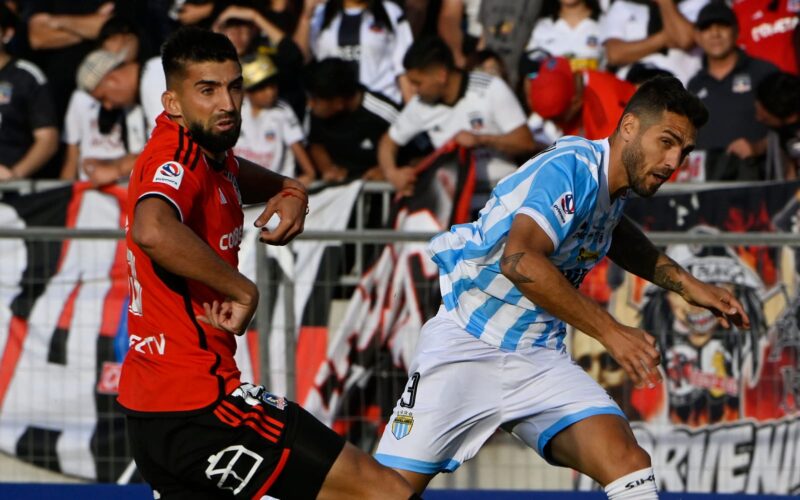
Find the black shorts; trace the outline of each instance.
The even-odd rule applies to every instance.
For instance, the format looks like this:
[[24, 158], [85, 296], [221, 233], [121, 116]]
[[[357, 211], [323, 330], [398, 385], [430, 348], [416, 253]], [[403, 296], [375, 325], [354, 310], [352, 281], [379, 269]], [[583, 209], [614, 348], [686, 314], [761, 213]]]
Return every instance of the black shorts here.
[[156, 417], [127, 416], [127, 430], [133, 456], [141, 475], [163, 499], [260, 498], [265, 494], [282, 499], [312, 499], [316, 497], [329, 471], [345, 444], [345, 440], [316, 419], [299, 405], [268, 393], [262, 388], [246, 384], [227, 396], [211, 411], [197, 415]]

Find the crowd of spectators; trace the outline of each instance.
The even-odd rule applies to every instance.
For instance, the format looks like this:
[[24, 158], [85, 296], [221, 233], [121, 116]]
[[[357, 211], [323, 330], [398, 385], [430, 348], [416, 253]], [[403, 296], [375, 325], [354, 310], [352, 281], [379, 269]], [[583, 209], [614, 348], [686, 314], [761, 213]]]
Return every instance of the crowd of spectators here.
[[800, 162], [799, 0], [556, 0], [90, 0], [2, 0], [0, 12], [0, 181], [32, 177], [90, 181], [99, 186], [125, 179], [160, 113], [165, 81], [157, 49], [172, 31], [184, 25], [219, 31], [229, 37], [241, 58], [246, 96], [242, 111], [242, 133], [235, 153], [304, 182], [340, 182], [357, 178], [387, 180], [401, 193], [411, 193], [415, 184], [414, 161], [451, 140], [476, 151], [478, 184], [484, 193], [525, 159], [563, 135], [576, 134], [597, 140], [610, 134], [635, 87], [647, 79], [667, 73], [678, 77], [709, 109], [710, 121], [697, 137], [697, 148], [674, 178], [682, 181], [794, 179]]

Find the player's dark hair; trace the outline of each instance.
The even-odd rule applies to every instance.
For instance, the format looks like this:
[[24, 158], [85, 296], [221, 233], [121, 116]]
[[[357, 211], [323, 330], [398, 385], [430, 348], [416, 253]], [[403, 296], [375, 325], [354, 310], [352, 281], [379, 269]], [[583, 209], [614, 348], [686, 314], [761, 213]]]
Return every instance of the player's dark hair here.
[[794, 114], [800, 112], [800, 77], [792, 74], [781, 72], [774, 72], [763, 79], [756, 89], [756, 96], [759, 103], [771, 114], [781, 119], [785, 119]]
[[235, 48], [228, 38], [224, 35], [193, 27], [185, 27], [177, 30], [166, 40], [161, 49], [162, 63], [167, 82], [168, 88], [173, 88], [174, 82], [185, 74], [187, 64], [194, 63], [236, 61], [238, 65], [239, 60]]
[[[561, 3], [559, 0], [545, 0], [542, 5], [542, 9], [539, 15], [540, 20], [541, 19], [550, 17], [554, 22], [558, 20], [560, 15]], [[590, 9], [590, 19], [599, 20], [602, 10], [598, 0], [583, 0], [583, 3]]]
[[[367, 0], [366, 10], [372, 14], [375, 20], [375, 25], [383, 28], [391, 32], [395, 31], [393, 27], [388, 14], [383, 4], [383, 0]], [[322, 29], [327, 28], [336, 16], [344, 12], [344, 0], [328, 0], [325, 4], [323, 14], [323, 18]]]
[[683, 84], [675, 77], [667, 76], [660, 76], [648, 80], [640, 86], [636, 93], [632, 96], [624, 110], [623, 115], [631, 113], [645, 120], [656, 119], [660, 118], [663, 113], [668, 111], [688, 118], [697, 130], [708, 121], [708, 111], [700, 100], [693, 94], [684, 88]]
[[440, 37], [425, 37], [413, 42], [406, 53], [403, 60], [403, 65], [406, 70], [419, 69], [426, 69], [432, 66], [443, 66], [449, 70], [455, 69], [454, 59], [452, 52], [445, 42]]
[[342, 97], [349, 98], [356, 94], [361, 88], [359, 82], [356, 66], [349, 62], [336, 58], [328, 58], [313, 64], [308, 68], [306, 80], [306, 90], [310, 96], [322, 99], [329, 99]]

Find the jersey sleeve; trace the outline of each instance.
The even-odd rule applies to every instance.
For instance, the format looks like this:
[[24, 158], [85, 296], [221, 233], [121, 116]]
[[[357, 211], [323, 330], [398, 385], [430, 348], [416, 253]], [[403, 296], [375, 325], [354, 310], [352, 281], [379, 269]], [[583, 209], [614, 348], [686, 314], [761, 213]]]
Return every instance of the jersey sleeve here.
[[494, 119], [503, 134], [508, 133], [517, 128], [526, 124], [527, 118], [518, 100], [506, 83], [501, 78], [493, 78], [487, 90], [487, 96], [494, 114]]
[[410, 25], [408, 21], [403, 14], [401, 10], [394, 5], [389, 3], [387, 6], [392, 8], [397, 11], [393, 13], [396, 18], [394, 27], [395, 35], [394, 45], [392, 53], [392, 58], [395, 75], [401, 75], [405, 73], [405, 69], [403, 63], [403, 59], [407, 51], [413, 42], [413, 37]]
[[625, 5], [618, 3], [612, 3], [605, 15], [601, 18], [600, 25], [600, 39], [601, 43], [605, 43], [608, 39], [614, 39], [627, 40], [625, 28], [627, 19], [626, 18]]
[[545, 232], [553, 242], [554, 248], [558, 248], [560, 244], [572, 230], [577, 221], [582, 219], [582, 212], [592, 201], [593, 192], [590, 188], [592, 179], [587, 170], [575, 164], [574, 154], [562, 154], [544, 163], [534, 175], [526, 197], [517, 212], [531, 217]]
[[158, 197], [169, 203], [176, 211], [182, 223], [190, 213], [192, 207], [201, 196], [203, 187], [198, 176], [180, 163], [175, 161], [159, 161], [154, 158], [144, 162], [143, 171], [141, 175], [142, 181], [139, 187], [137, 202], [150, 197]]
[[418, 108], [418, 96], [414, 96], [399, 114], [396, 120], [390, 127], [388, 133], [393, 142], [400, 146], [404, 146], [419, 133], [424, 131], [424, 126], [418, 119], [419, 115]]
[[52, 96], [47, 83], [41, 83], [33, 82], [34, 86], [26, 103], [28, 115], [30, 118], [31, 129], [37, 129], [47, 127], [58, 127], [58, 122]]
[[66, 144], [73, 145], [80, 144], [82, 128], [80, 125], [81, 121], [81, 115], [87, 110], [82, 110], [80, 104], [80, 91], [76, 90], [72, 94], [69, 101], [64, 121], [63, 140]]

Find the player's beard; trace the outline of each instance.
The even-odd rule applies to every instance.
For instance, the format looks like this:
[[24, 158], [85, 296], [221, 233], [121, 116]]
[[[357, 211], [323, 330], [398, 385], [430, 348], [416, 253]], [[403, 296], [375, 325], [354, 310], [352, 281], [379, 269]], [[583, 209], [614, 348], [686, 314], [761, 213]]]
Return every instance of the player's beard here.
[[[238, 113], [229, 113], [227, 116], [212, 118], [212, 124], [207, 127], [198, 122], [189, 123], [188, 128], [193, 140], [197, 142], [202, 148], [213, 154], [223, 153], [234, 146], [238, 140], [241, 126], [241, 119]], [[235, 125], [230, 129], [225, 131], [217, 132], [212, 131], [213, 124], [222, 119], [232, 119]]]
[[641, 136], [637, 136], [635, 140], [623, 148], [622, 155], [622, 162], [627, 174], [630, 184], [630, 188], [638, 195], [642, 197], [649, 197], [653, 195], [660, 186], [658, 184], [651, 188], [646, 185], [647, 177], [647, 173], [643, 171], [645, 168], [645, 162], [644, 153], [641, 143]]

